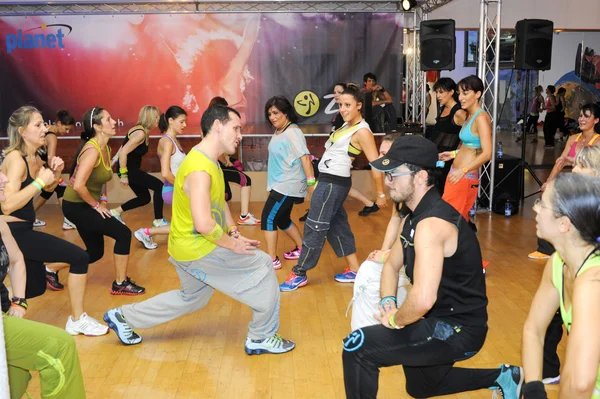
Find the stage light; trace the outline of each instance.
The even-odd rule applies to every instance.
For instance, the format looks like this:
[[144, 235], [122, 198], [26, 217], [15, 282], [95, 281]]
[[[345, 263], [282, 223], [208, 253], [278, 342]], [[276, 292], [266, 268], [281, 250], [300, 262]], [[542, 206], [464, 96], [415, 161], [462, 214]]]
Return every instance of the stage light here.
[[413, 8], [417, 5], [417, 1], [415, 0], [403, 0], [402, 3], [402, 7], [404, 11], [408, 11]]

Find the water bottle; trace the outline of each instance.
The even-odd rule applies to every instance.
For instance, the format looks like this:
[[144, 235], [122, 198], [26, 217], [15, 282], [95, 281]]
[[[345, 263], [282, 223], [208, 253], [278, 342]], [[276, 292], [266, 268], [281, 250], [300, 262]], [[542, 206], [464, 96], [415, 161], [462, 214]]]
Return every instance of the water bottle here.
[[510, 218], [512, 214], [512, 205], [510, 201], [510, 200], [507, 199], [505, 205], [505, 216], [506, 218]]
[[475, 202], [469, 212], [469, 216], [472, 217], [474, 217], [476, 213], [476, 204]]
[[497, 145], [497, 158], [502, 158], [503, 156], [503, 148], [502, 141], [499, 141]]

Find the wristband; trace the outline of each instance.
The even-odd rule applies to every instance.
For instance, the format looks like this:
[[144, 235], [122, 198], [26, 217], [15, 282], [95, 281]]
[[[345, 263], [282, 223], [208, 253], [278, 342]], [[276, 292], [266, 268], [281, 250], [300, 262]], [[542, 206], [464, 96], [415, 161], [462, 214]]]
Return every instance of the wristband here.
[[391, 327], [393, 327], [395, 329], [400, 329], [403, 328], [395, 324], [394, 318], [395, 316], [395, 312], [388, 320], [389, 323]]
[[107, 196], [105, 195], [101, 195], [100, 198], [100, 202], [107, 203]]
[[37, 189], [37, 190], [41, 192], [43, 188], [41, 184], [40, 183], [36, 181], [33, 181], [29, 184], [33, 186]]
[[456, 158], [457, 154], [458, 154], [458, 150], [455, 150], [451, 151], [451, 154], [452, 158]]
[[306, 180], [308, 186], [312, 186], [316, 184], [316, 179], [313, 177], [309, 178], [308, 177], [307, 182]]
[[380, 304], [383, 308], [386, 303], [392, 302], [395, 307], [397, 305], [396, 298], [395, 296], [387, 296], [382, 299], [381, 298]]
[[218, 223], [215, 223], [215, 225], [213, 229], [212, 229], [210, 233], [203, 235], [207, 240], [213, 243], [215, 243], [222, 237], [223, 233], [223, 231], [221, 227]]
[[120, 179], [127, 178], [128, 178], [128, 174], [124, 173], [126, 174], [120, 174]]
[[91, 207], [95, 210], [97, 210], [99, 208], [100, 204], [97, 200], [96, 203], [94, 206]]
[[386, 253], [390, 252], [390, 250], [386, 250], [382, 255], [380, 261], [381, 264], [384, 264], [385, 262], [385, 258], [384, 260]]
[[119, 172], [121, 175], [129, 173], [128, 172], [128, 168], [126, 167], [124, 168], [119, 168]]
[[46, 183], [40, 178], [39, 177], [34, 180], [34, 181], [41, 185], [42, 188], [46, 187]]
[[523, 398], [528, 399], [547, 399], [547, 395], [545, 390], [544, 385], [541, 381], [530, 381], [532, 382], [525, 383], [522, 387], [521, 393], [522, 391]]
[[66, 186], [65, 182], [62, 177], [60, 179], [59, 177], [58, 184], [60, 186]]
[[28, 305], [26, 299], [24, 298], [13, 297], [11, 301], [11, 306], [18, 306], [23, 308], [27, 310], [28, 309]]
[[239, 235], [239, 231], [237, 227], [237, 226], [233, 225], [235, 226], [230, 226], [228, 230], [228, 235], [231, 237], [237, 238]]

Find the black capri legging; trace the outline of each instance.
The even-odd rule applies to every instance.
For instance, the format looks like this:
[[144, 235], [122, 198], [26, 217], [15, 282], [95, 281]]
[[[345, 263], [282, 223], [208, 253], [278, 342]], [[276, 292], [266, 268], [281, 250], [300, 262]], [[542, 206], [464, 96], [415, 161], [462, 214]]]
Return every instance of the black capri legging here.
[[49, 234], [33, 230], [33, 222], [10, 222], [8, 225], [14, 238], [22, 253], [25, 261], [27, 277], [26, 286], [26, 298], [33, 298], [42, 295], [46, 289], [46, 276], [44, 263], [66, 263], [70, 265], [70, 273], [77, 274], [86, 274], [88, 270], [89, 260], [89, 256], [83, 249], [76, 245]]
[[121, 205], [121, 208], [125, 211], [131, 210], [148, 204], [151, 200], [149, 190], [153, 190], [153, 202], [155, 219], [163, 219], [163, 201], [162, 194], [163, 182], [159, 179], [137, 168], [131, 168], [128, 172], [129, 185], [136, 197]]
[[229, 183], [236, 183], [242, 187], [251, 186], [251, 178], [246, 174], [237, 170], [234, 166], [226, 167], [222, 167], [225, 185], [225, 197], [226, 201], [230, 201], [232, 197], [231, 187], [230, 189]]
[[272, 189], [262, 211], [261, 222], [261, 230], [268, 231], [287, 230], [292, 226], [291, 213], [294, 204], [298, 204], [304, 202], [304, 198], [298, 197], [286, 196]]
[[86, 246], [86, 250], [89, 255], [89, 262], [94, 263], [102, 258], [104, 254], [104, 236], [109, 236], [115, 240], [114, 250], [114, 254], [121, 255], [129, 255], [131, 242], [131, 232], [129, 228], [114, 218], [110, 217], [104, 218], [87, 203], [77, 203], [63, 200], [63, 213], [67, 219], [75, 225], [80, 236]]
[[46, 200], [49, 200], [55, 192], [57, 194], [57, 198], [60, 199], [63, 197], [66, 189], [66, 187], [64, 186], [57, 185], [55, 189], [54, 190], [50, 192], [44, 191], [41, 192], [40, 196]]

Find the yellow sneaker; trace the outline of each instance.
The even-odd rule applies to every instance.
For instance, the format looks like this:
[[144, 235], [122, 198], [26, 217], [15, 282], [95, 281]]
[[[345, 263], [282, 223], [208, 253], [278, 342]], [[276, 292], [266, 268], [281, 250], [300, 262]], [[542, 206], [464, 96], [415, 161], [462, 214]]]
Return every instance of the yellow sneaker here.
[[542, 260], [549, 259], [550, 257], [550, 255], [544, 254], [538, 251], [536, 251], [529, 254], [528, 253], [528, 258], [531, 259], [538, 260]]

